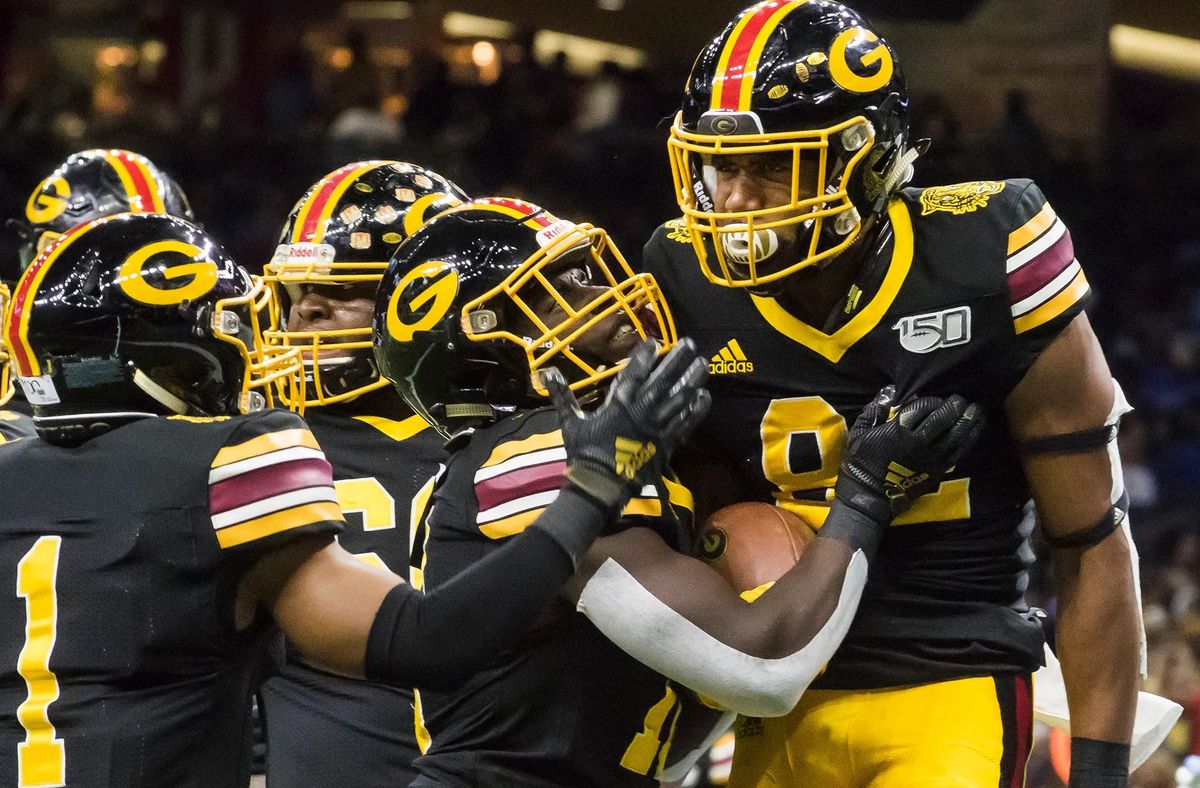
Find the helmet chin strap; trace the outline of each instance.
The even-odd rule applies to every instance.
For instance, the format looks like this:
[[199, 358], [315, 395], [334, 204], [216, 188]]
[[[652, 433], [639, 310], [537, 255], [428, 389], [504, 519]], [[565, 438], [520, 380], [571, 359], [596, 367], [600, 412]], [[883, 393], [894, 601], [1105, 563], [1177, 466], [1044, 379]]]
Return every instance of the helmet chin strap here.
[[132, 383], [149, 396], [172, 412], [178, 415], [185, 415], [189, 408], [186, 402], [179, 398], [157, 383], [139, 369], [134, 368]]

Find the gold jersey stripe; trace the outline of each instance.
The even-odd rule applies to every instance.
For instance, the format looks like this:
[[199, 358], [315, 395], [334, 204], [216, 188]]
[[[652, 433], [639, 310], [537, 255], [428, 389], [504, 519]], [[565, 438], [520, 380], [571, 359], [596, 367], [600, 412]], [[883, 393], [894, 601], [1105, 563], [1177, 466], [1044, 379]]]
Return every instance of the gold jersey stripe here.
[[1034, 241], [1053, 225], [1056, 220], [1056, 214], [1049, 203], [1046, 203], [1038, 214], [1021, 227], [1010, 233], [1007, 253], [1010, 257]]
[[290, 448], [303, 447], [320, 450], [315, 438], [308, 429], [294, 428], [261, 435], [234, 446], [229, 446], [221, 449], [214, 459], [211, 467], [215, 468], [283, 449]]
[[500, 539], [516, 535], [522, 532], [528, 527], [545, 511], [545, 507], [540, 507], [484, 524], [479, 526], [481, 533], [491, 539]]
[[1018, 318], [1014, 322], [1016, 333], [1021, 334], [1038, 327], [1053, 319], [1061, 314], [1086, 295], [1089, 290], [1089, 286], [1084, 273], [1080, 270], [1069, 285], [1052, 298], [1031, 312]]
[[322, 522], [344, 522], [341, 510], [336, 502], [322, 501], [290, 508], [219, 530], [216, 533], [220, 547], [224, 549], [244, 544], [285, 531]]
[[480, 469], [494, 466], [514, 457], [536, 451], [558, 447], [563, 445], [563, 439], [561, 429], [546, 433], [536, 434], [520, 440], [507, 442], [495, 447], [486, 462], [482, 465]]
[[429, 424], [421, 416], [415, 415], [400, 421], [377, 416], [361, 415], [354, 418], [375, 428], [397, 442], [402, 442], [430, 428]]

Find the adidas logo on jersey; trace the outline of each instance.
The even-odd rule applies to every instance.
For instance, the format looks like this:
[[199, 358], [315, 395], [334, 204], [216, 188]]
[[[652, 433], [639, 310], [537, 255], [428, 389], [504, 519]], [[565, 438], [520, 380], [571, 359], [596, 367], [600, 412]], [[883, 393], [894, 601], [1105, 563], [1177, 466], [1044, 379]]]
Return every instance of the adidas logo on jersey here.
[[709, 366], [709, 372], [713, 375], [723, 375], [753, 372], [754, 368], [753, 362], [749, 361], [736, 339], [732, 339], [712, 357]]

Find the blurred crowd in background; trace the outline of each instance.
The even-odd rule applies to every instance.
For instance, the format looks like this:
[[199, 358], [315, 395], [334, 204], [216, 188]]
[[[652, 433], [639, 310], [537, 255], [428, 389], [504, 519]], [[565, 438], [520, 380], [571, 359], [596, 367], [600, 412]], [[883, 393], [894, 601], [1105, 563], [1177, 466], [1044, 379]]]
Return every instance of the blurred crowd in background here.
[[[469, 193], [522, 196], [568, 218], [585, 219], [608, 228], [634, 266], [654, 227], [676, 214], [665, 147], [666, 127], [678, 104], [684, 73], [634, 70], [607, 63], [587, 78], [571, 73], [564, 56], [538, 64], [521, 45], [473, 51], [472, 57], [504, 59], [491, 82], [456, 80], [453, 65], [433, 55], [416, 56], [406, 69], [400, 96], [387, 92], [360, 36], [344, 41], [349, 58], [331, 72], [298, 46], [257, 78], [254, 88], [217, 82], [186, 111], [133, 78], [92, 85], [65, 77], [49, 48], [31, 44], [9, 49], [0, 87], [0, 217], [19, 216], [31, 189], [70, 152], [91, 147], [125, 147], [144, 154], [176, 178], [190, 197], [196, 215], [242, 264], [255, 271], [269, 258], [291, 205], [309, 184], [340, 164], [370, 158], [412, 160], [446, 174]], [[1189, 89], [1120, 71], [1113, 76], [1107, 152], [1100, 167], [1076, 161], [1043, 132], [1036, 110], [1015, 89], [987, 135], [963, 137], [953, 104], [913, 85], [914, 137], [931, 137], [934, 145], [918, 164], [916, 185], [1023, 176], [1036, 178], [1069, 227], [1095, 296], [1089, 313], [1116, 376], [1136, 410], [1124, 419], [1119, 437], [1135, 532], [1142, 554], [1144, 612], [1151, 645], [1149, 689], [1180, 701], [1188, 711], [1168, 745], [1138, 776], [1140, 786], [1171, 786], [1183, 755], [1200, 752], [1200, 320], [1200, 110], [1200, 101], [1179, 100]], [[1043, 746], [1035, 756], [1029, 785], [1055, 785]], [[14, 278], [15, 240], [6, 236], [0, 244], [0, 278]], [[1054, 613], [1048, 578], [1034, 575], [1032, 600]], [[1184, 107], [1165, 116], [1160, 106]]]

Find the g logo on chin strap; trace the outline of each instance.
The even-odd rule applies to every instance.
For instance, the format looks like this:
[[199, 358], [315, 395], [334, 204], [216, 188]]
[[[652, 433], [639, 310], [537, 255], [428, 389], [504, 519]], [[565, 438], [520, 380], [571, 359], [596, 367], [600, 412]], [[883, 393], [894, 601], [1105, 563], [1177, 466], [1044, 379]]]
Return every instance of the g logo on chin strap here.
[[387, 328], [392, 337], [401, 342], [410, 342], [417, 332], [426, 331], [432, 328], [447, 315], [458, 292], [458, 274], [449, 264], [439, 261], [433, 261], [413, 269], [400, 280], [390, 299], [387, 315]]
[[871, 93], [884, 87], [892, 78], [894, 71], [894, 60], [886, 45], [881, 42], [875, 47], [859, 57], [859, 66], [868, 67], [878, 63], [878, 70], [870, 76], [863, 76], [855, 72], [851, 67], [847, 51], [852, 42], [861, 36], [869, 42], [879, 42], [878, 35], [859, 26], [844, 31], [836, 38], [831, 48], [829, 64], [830, 74], [836, 84], [846, 90], [857, 93]]
[[[218, 266], [206, 258], [203, 250], [192, 244], [176, 240], [165, 240], [151, 243], [139, 249], [129, 256], [120, 268], [117, 283], [124, 293], [134, 300], [156, 306], [170, 306], [197, 299], [211, 291], [218, 281]], [[171, 283], [189, 276], [190, 280], [178, 287], [160, 287], [148, 275], [165, 283]], [[147, 262], [160, 255], [162, 260], [158, 265], [146, 267]]]

